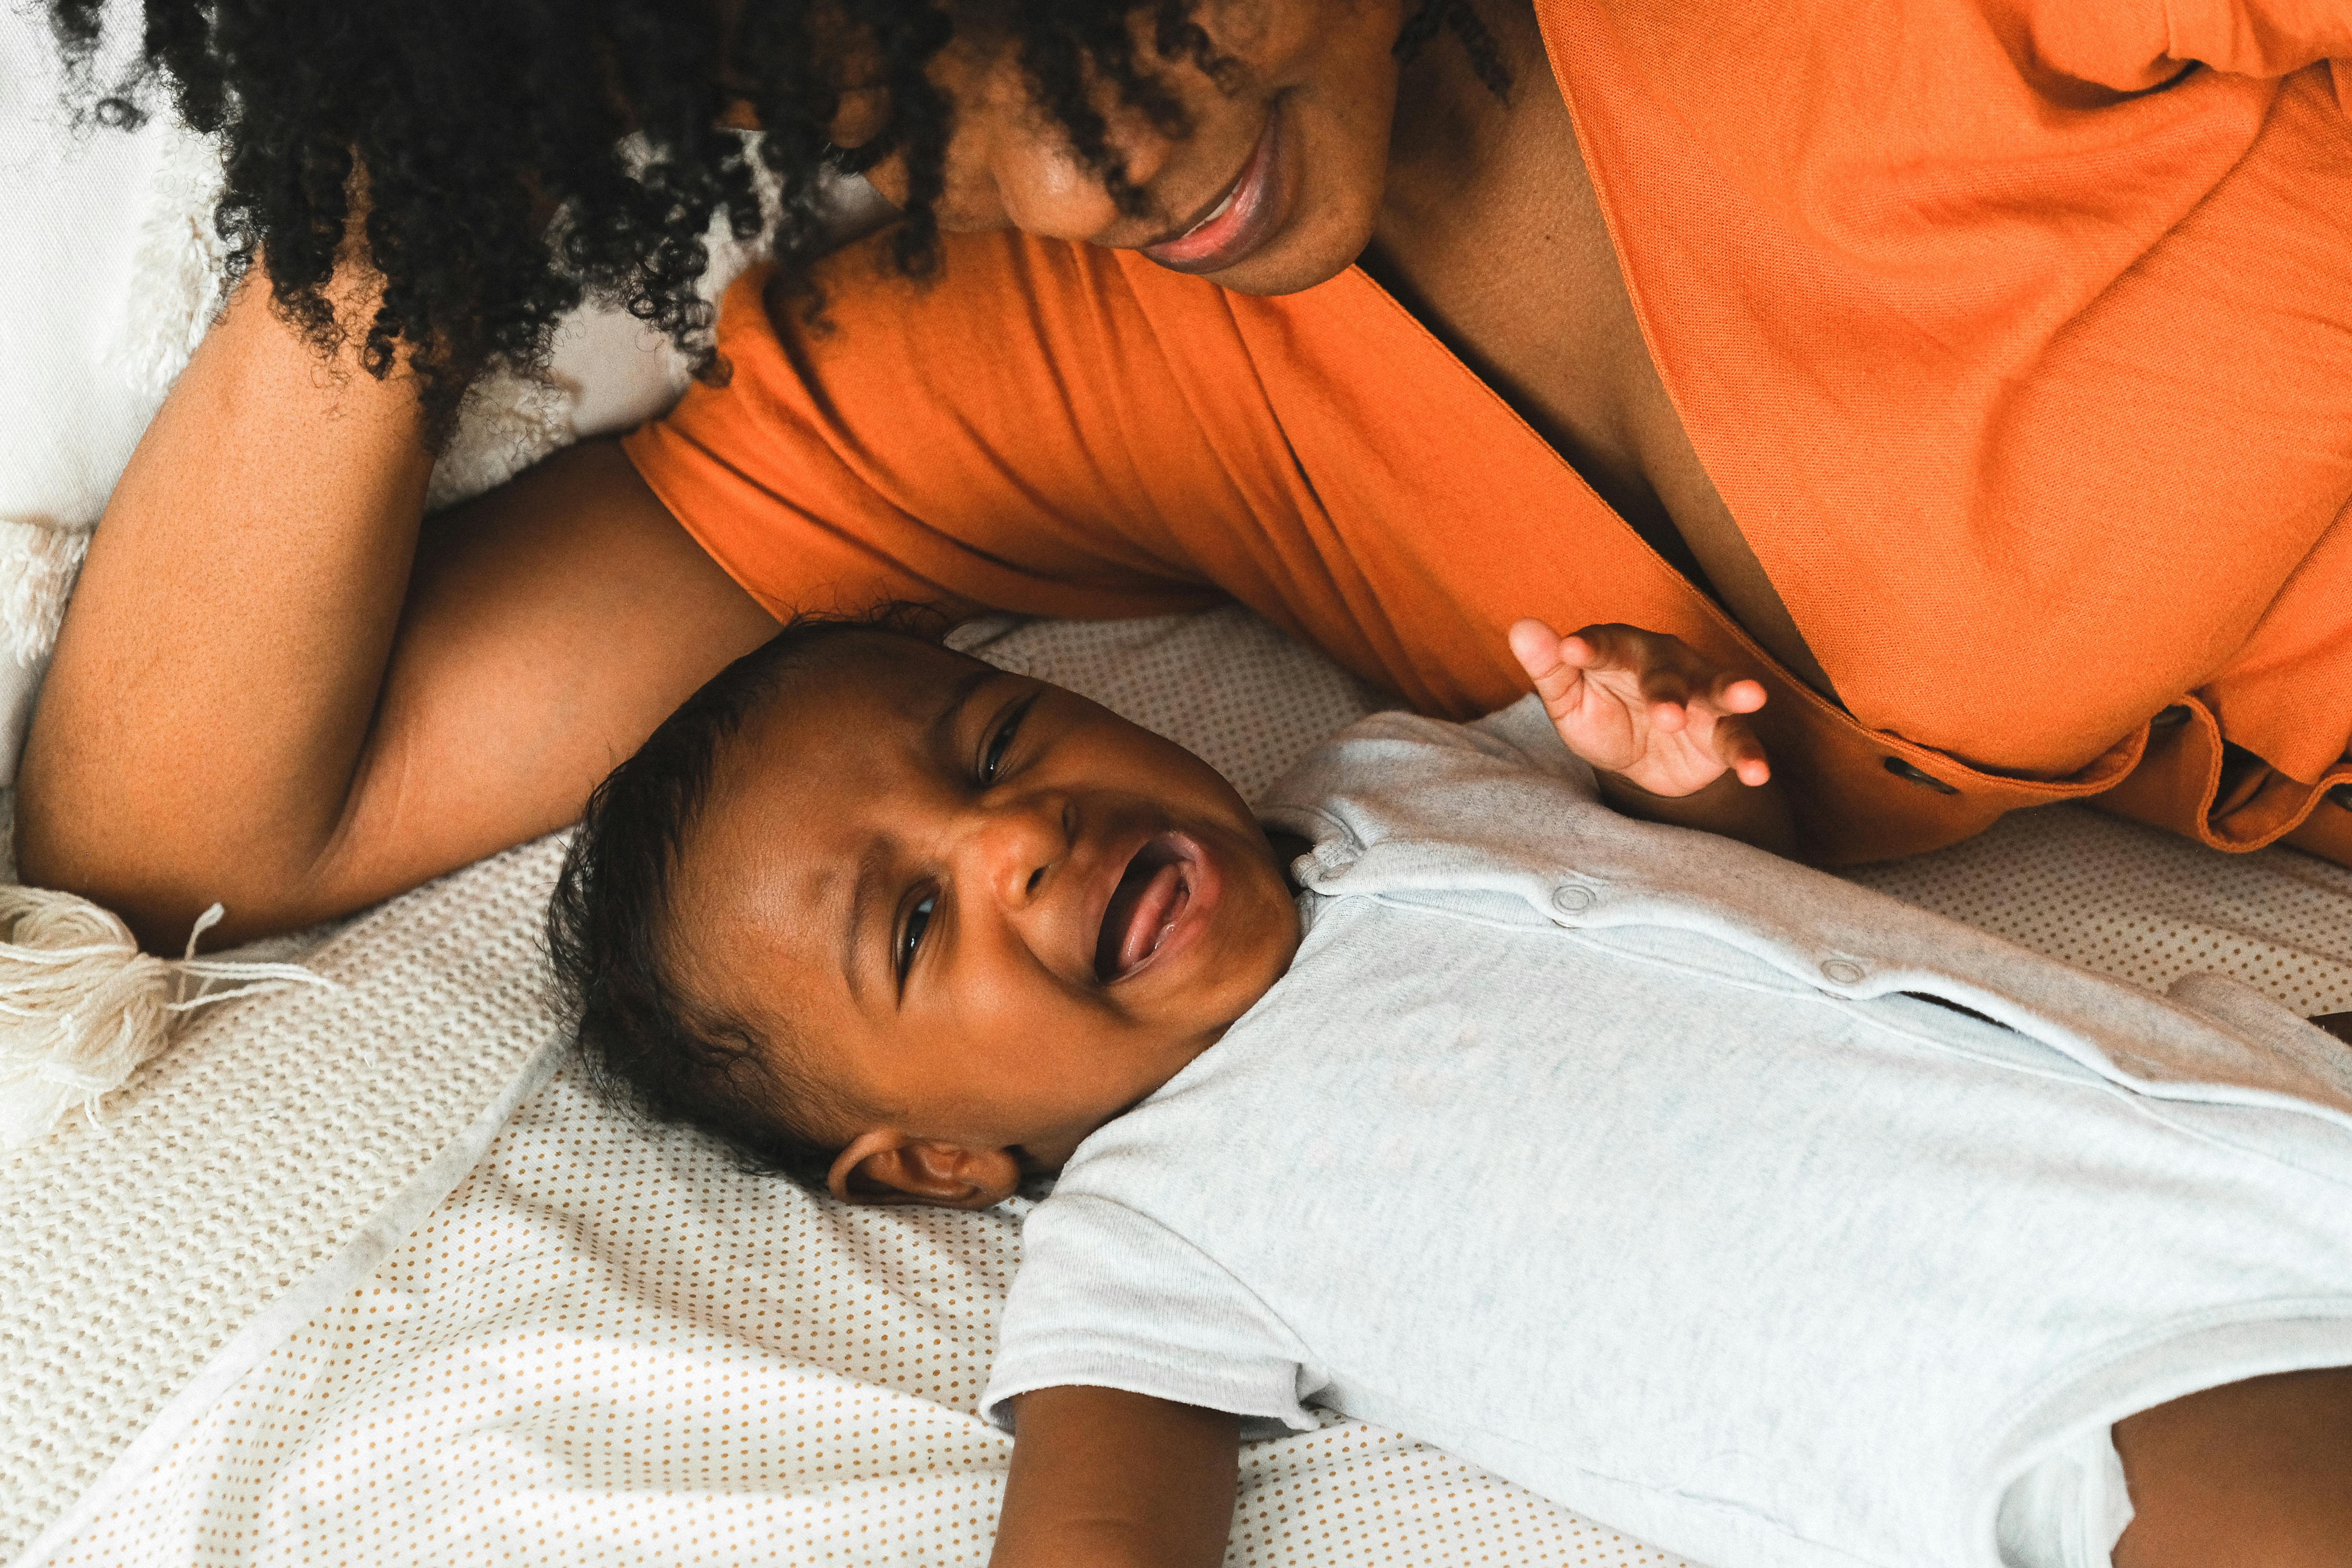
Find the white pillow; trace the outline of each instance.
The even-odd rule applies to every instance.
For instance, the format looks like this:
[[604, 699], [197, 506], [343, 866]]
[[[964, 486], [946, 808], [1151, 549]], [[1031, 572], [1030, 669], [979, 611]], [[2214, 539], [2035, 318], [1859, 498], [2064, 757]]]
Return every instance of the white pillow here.
[[158, 400], [125, 371], [138, 237], [152, 194], [166, 174], [174, 130], [157, 120], [135, 133], [76, 123], [44, 4], [0, 7], [0, 210], [10, 216], [0, 231], [0, 430], [5, 430], [6, 460], [0, 463], [0, 784], [12, 780], [26, 716], [92, 523]]

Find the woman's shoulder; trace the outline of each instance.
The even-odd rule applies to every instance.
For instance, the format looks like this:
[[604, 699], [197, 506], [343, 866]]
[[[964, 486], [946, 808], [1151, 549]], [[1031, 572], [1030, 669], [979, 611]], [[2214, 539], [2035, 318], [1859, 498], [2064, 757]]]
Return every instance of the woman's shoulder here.
[[664, 507], [755, 597], [776, 612], [901, 598], [1059, 616], [1150, 615], [1201, 604], [1202, 533], [1255, 513], [1234, 502], [1237, 464], [1253, 477], [1252, 493], [1275, 493], [1285, 458], [1280, 443], [1254, 438], [1251, 361], [1212, 284], [1133, 275], [1114, 256], [1080, 246], [996, 233], [944, 237], [933, 271], [911, 277], [893, 264], [887, 231], [835, 254], [797, 291], [761, 268], [738, 279], [721, 302], [717, 345], [722, 370], [625, 441], [625, 451]]
[[897, 265], [889, 229], [844, 247], [814, 269], [805, 286], [792, 286], [763, 267], [747, 275], [730, 289], [719, 317], [719, 352], [729, 359], [783, 355], [809, 369], [914, 358], [933, 365], [1000, 365], [1017, 345], [1048, 349], [1058, 364], [1091, 350], [1123, 357], [1144, 333], [1164, 342], [1180, 335], [1187, 351], [1213, 350], [1221, 338], [1240, 348], [1224, 292], [1212, 283], [1160, 269], [1129, 253], [1009, 231], [941, 235], [933, 266], [912, 275]]

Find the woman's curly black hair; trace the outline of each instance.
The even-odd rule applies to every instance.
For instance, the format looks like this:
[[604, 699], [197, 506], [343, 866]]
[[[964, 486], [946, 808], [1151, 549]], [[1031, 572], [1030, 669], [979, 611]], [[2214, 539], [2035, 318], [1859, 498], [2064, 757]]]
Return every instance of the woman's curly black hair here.
[[[161, 96], [192, 127], [223, 139], [227, 183], [215, 218], [237, 275], [260, 257], [281, 309], [325, 353], [356, 335], [359, 363], [380, 377], [404, 357], [418, 374], [430, 432], [446, 435], [466, 386], [492, 364], [530, 372], [544, 367], [557, 321], [589, 294], [617, 302], [675, 340], [709, 375], [711, 308], [697, 292], [714, 218], [741, 241], [771, 229], [780, 274], [796, 277], [827, 244], [827, 175], [903, 156], [909, 198], [891, 250], [898, 267], [919, 277], [931, 268], [951, 106], [926, 75], [933, 58], [958, 35], [1006, 39], [1027, 72], [1037, 100], [1125, 209], [1140, 210], [1094, 97], [1102, 81], [1170, 135], [1187, 129], [1180, 103], [1160, 79], [1163, 63], [1189, 64], [1221, 80], [1226, 67], [1192, 16], [1199, 0], [743, 0], [730, 29], [719, 0], [144, 0], [144, 30], [125, 78], [96, 85], [101, 121], [135, 124]], [[365, 171], [367, 246], [386, 286], [373, 321], [340, 323], [325, 290], [346, 231], [356, 169]], [[1463, 38], [1490, 85], [1502, 81], [1494, 42], [1465, 0], [1423, 0], [1400, 45], [1409, 49], [1444, 26]], [[847, 155], [827, 142], [845, 85], [885, 89], [890, 116], [879, 136]], [[48, 0], [55, 31], [86, 81], [99, 55], [107, 0]], [[781, 186], [777, 210], [763, 212], [755, 162]], [[721, 124], [746, 106], [763, 131], [756, 139]]]

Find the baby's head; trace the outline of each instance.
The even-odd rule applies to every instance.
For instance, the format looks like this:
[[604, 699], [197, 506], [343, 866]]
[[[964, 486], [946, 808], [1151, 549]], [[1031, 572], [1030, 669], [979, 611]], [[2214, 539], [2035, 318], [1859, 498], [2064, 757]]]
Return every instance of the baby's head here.
[[1083, 1138], [1170, 1079], [1259, 998], [1289, 963], [1299, 933], [1279, 860], [1243, 802], [1213, 770], [1181, 748], [1061, 689], [1003, 671], [884, 624], [800, 621], [712, 679], [597, 790], [567, 858], [550, 916], [551, 950], [599, 1083], [653, 1116], [715, 1131], [751, 1163], [850, 1196], [979, 1207], [1003, 1199], [1027, 1173], [1058, 1168]]

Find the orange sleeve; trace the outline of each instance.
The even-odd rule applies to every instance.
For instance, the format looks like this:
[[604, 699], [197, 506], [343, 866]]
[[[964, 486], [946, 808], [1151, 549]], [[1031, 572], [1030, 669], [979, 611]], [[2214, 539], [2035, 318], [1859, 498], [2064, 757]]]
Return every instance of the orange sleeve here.
[[[764, 268], [739, 279], [723, 300], [717, 347], [731, 372], [724, 385], [695, 385], [671, 413], [630, 435], [624, 448], [655, 493], [712, 556], [772, 613], [853, 612], [894, 598], [932, 603], [959, 615], [983, 607], [1059, 616], [1123, 616], [1198, 607], [1217, 598], [1181, 534], [1197, 519], [1245, 517], [1251, 506], [1168, 370], [1170, 322], [1141, 309], [1116, 268], [1085, 250], [992, 235], [951, 237], [937, 279], [919, 284], [886, 271], [877, 245], [853, 247], [822, 270], [826, 308], [815, 327], [790, 300], [771, 317]], [[1174, 323], [1188, 357], [1241, 353], [1210, 309]]]
[[2352, 0], [2027, 0], [2028, 24], [2035, 51], [2048, 65], [2072, 77], [2124, 91], [2146, 90], [2167, 83], [2189, 65], [2201, 65], [2227, 75], [2279, 79], [2324, 61], [2331, 63], [2339, 106], [2352, 111]]
[[2280, 78], [2323, 60], [2335, 62], [2339, 96], [2345, 85], [2345, 64], [2352, 61], [2352, 0], [2168, 0], [2164, 8], [2168, 26], [2168, 55], [2176, 59], [2198, 61], [2229, 74]]

